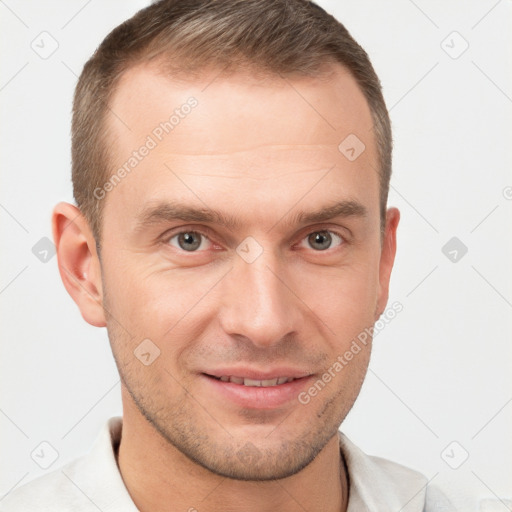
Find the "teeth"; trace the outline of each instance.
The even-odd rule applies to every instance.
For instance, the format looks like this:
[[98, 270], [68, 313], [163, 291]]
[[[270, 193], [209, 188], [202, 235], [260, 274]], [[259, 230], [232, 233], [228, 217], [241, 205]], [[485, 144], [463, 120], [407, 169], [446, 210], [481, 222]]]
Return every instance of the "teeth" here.
[[262, 386], [265, 381], [257, 380], [246, 378], [243, 379], [243, 384], [246, 386]]
[[272, 379], [258, 380], [254, 379], [231, 376], [222, 376], [217, 378], [224, 382], [229, 382], [237, 384], [242, 384], [246, 386], [255, 387], [265, 387], [278, 385], [293, 381], [295, 379], [291, 377], [280, 377]]

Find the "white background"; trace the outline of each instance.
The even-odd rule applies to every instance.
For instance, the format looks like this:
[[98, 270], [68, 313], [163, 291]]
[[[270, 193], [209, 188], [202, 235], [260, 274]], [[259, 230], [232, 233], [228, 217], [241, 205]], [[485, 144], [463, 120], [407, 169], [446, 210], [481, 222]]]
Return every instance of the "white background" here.
[[[377, 336], [369, 374], [357, 403], [342, 428], [365, 452], [389, 458], [420, 470], [444, 489], [454, 503], [466, 511], [512, 510], [512, 492], [512, 416], [511, 335], [512, 289], [510, 268], [512, 248], [512, 121], [512, 2], [508, 0], [455, 1], [437, 0], [350, 1], [324, 0], [318, 3], [336, 16], [368, 52], [382, 82], [394, 128], [395, 152], [390, 204], [400, 207], [399, 249], [393, 278], [390, 302], [399, 301], [405, 309]], [[76, 76], [97, 45], [111, 29], [147, 3], [141, 0], [120, 1], [78, 0], [64, 2], [4, 0], [0, 1], [0, 43], [3, 70], [0, 77], [1, 139], [1, 194], [0, 198], [1, 246], [0, 303], [1, 308], [0, 407], [1, 454], [0, 497], [14, 488], [87, 452], [108, 416], [121, 415], [119, 378], [110, 351], [105, 329], [94, 328], [86, 324], [60, 282], [55, 257], [42, 264], [31, 249], [44, 236], [51, 238], [50, 216], [53, 205], [60, 200], [72, 201], [70, 173], [70, 108]], [[49, 442], [60, 455], [50, 469], [42, 470], [29, 455], [43, 441]], [[440, 250], [455, 235], [469, 250], [454, 263]], [[52, 44], [45, 31], [59, 43], [56, 52], [44, 60], [30, 46], [46, 37], [46, 49]], [[442, 456], [456, 466], [467, 450], [469, 457], [458, 469], [451, 469]], [[463, 49], [466, 40], [470, 47], [457, 58], [451, 58]]]

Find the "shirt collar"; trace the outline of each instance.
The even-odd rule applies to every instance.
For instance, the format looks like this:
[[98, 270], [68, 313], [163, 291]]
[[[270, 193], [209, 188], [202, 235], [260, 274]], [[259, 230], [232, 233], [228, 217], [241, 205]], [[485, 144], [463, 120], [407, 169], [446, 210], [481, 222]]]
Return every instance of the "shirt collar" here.
[[387, 510], [406, 512], [420, 512], [424, 511], [427, 480], [422, 474], [401, 465], [385, 459], [369, 456], [352, 443], [343, 433], [339, 431], [340, 450], [345, 459], [348, 468], [349, 484], [349, 499], [347, 512], [381, 512]]

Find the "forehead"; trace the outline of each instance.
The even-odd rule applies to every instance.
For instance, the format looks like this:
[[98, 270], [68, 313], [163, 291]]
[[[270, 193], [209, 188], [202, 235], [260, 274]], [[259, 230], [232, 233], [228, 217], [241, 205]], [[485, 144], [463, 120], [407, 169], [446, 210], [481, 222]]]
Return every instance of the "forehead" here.
[[[318, 77], [289, 77], [277, 75], [252, 75], [249, 70], [226, 74], [214, 68], [188, 79], [182, 75], [179, 79], [164, 73], [156, 65], [146, 64], [137, 65], [127, 70], [122, 76], [110, 106], [113, 115], [108, 117], [108, 124], [115, 138], [134, 143], [141, 132], [149, 133], [161, 122], [166, 120], [192, 96], [197, 99], [200, 107], [194, 111], [194, 130], [200, 130], [192, 140], [187, 129], [174, 130], [171, 138], [167, 139], [166, 144], [178, 146], [185, 144], [189, 150], [198, 145], [201, 151], [222, 153], [225, 148], [230, 152], [234, 149], [248, 149], [254, 147], [255, 143], [274, 145], [326, 144], [337, 145], [343, 137], [351, 133], [357, 133], [367, 146], [373, 146], [371, 114], [366, 99], [355, 80], [347, 69], [338, 64], [330, 66], [329, 73]], [[229, 136], [237, 134], [236, 141]]]
[[[286, 203], [286, 196], [292, 201], [323, 177], [321, 185], [315, 185], [317, 194], [330, 193], [329, 199], [336, 199], [337, 192], [347, 188], [349, 196], [365, 195], [378, 204], [377, 152], [372, 129], [372, 117], [366, 100], [352, 75], [340, 65], [333, 66], [329, 76], [292, 78], [277, 76], [255, 77], [243, 72], [225, 75], [216, 70], [210, 70], [192, 80], [174, 79], [146, 64], [129, 69], [121, 79], [110, 106], [112, 113], [107, 119], [110, 138], [111, 176], [124, 167], [126, 176], [107, 197], [107, 204], [133, 212], [140, 211], [148, 201], [164, 200], [177, 193], [194, 203], [202, 199], [236, 196], [246, 202], [250, 199], [271, 205], [279, 198], [279, 202]], [[351, 159], [339, 148], [341, 142], [342, 147], [351, 146], [358, 152], [364, 150], [357, 159]], [[145, 146], [149, 148], [141, 158], [139, 150]]]

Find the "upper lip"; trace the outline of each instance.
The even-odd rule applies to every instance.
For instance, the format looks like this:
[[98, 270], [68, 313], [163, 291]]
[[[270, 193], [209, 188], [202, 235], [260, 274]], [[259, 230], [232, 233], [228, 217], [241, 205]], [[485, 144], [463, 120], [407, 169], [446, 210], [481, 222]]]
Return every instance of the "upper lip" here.
[[247, 378], [255, 380], [269, 380], [281, 377], [285, 377], [298, 379], [304, 377], [310, 376], [311, 372], [295, 368], [287, 367], [280, 367], [265, 371], [248, 368], [237, 367], [239, 368], [224, 368], [205, 371], [205, 374], [219, 378], [223, 376], [237, 377], [242, 378]]

